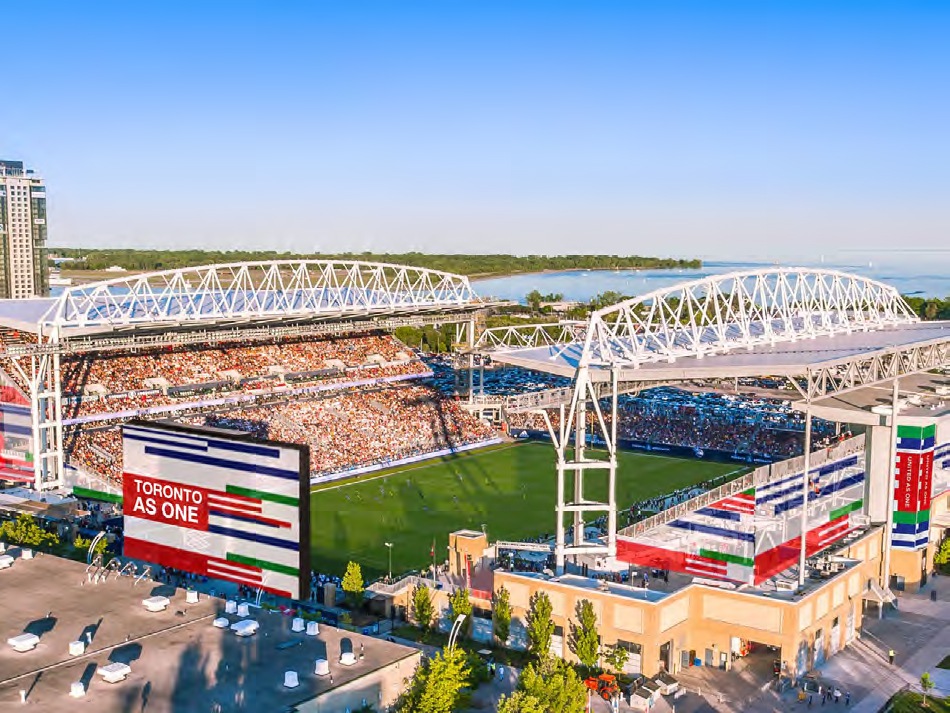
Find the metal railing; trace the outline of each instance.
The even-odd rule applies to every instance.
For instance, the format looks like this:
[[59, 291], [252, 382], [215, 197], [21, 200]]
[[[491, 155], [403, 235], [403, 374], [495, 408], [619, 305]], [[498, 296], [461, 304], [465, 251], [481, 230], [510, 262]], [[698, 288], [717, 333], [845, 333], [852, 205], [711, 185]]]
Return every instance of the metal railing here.
[[761, 468], [710, 490], [618, 531], [618, 535], [629, 537], [636, 537], [641, 536], [651, 529], [661, 526], [703, 507], [707, 506], [722, 499], [739, 493], [753, 486], [755, 475]]
[[382, 594], [394, 595], [408, 588], [414, 588], [419, 585], [429, 586], [432, 582], [416, 575], [409, 575], [391, 583], [387, 583], [380, 581], [374, 582], [367, 587], [367, 590]]
[[[618, 531], [618, 535], [629, 537], [640, 537], [651, 529], [661, 526], [701, 508], [755, 486], [763, 486], [772, 481], [804, 471], [804, 456], [799, 456], [794, 458], [760, 467], [745, 475], [708, 491]], [[853, 454], [863, 452], [865, 445], [865, 438], [863, 434], [849, 439], [827, 449], [813, 452], [811, 456], [810, 470], [814, 471], [826, 463], [836, 461]]]

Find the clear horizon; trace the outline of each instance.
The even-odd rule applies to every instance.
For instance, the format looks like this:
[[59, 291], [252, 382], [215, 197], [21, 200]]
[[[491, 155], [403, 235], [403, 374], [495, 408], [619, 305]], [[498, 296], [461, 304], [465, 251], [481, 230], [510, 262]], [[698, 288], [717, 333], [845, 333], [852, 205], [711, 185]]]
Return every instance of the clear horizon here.
[[0, 118], [0, 158], [22, 160], [48, 182], [51, 246], [274, 250], [304, 252], [609, 253], [773, 262], [899, 250], [941, 252], [950, 241], [950, 96], [942, 90], [950, 64], [950, 4], [933, 2], [617, 3], [263, 3], [134, 5], [52, 3], [3, 7], [6, 35], [35, 38], [37, 52], [23, 54], [24, 69], [7, 73], [5, 91], [19, 109]]

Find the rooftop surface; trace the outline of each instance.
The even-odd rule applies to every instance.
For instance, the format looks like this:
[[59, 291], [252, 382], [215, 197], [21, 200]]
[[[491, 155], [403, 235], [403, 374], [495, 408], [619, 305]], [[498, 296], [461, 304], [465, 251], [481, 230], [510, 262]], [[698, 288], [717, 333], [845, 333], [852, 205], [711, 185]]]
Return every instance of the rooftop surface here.
[[[222, 614], [224, 601], [203, 596], [197, 604], [185, 604], [185, 591], [152, 582], [135, 583], [128, 577], [110, 579], [100, 584], [86, 584], [83, 564], [46, 555], [31, 560], [18, 559], [12, 568], [0, 571], [0, 589], [3, 593], [3, 615], [0, 619], [0, 710], [32, 710], [53, 713], [73, 713], [77, 710], [176, 713], [241, 710], [265, 713], [281, 711], [383, 667], [407, 659], [407, 676], [417, 650], [323, 625], [315, 638], [290, 631], [291, 617], [252, 608], [250, 617], [261, 624], [257, 635], [240, 639], [233, 632], [212, 627], [214, 616], [225, 616], [234, 623], [240, 617]], [[109, 685], [95, 670], [112, 662], [128, 663], [133, 673], [124, 681]], [[33, 651], [18, 654], [7, 643], [7, 639], [26, 632], [38, 634], [41, 642]], [[358, 657], [362, 645], [365, 658], [349, 668], [339, 664], [341, 638], [349, 638]], [[169, 596], [171, 604], [164, 612], [148, 613], [141, 601], [153, 595]], [[85, 655], [69, 657], [68, 645], [88, 633], [93, 637]], [[316, 658], [328, 659], [332, 680], [313, 675]], [[297, 670], [300, 686], [288, 690], [281, 685], [286, 670]], [[86, 682], [86, 696], [75, 700], [69, 696], [71, 683]], [[26, 709], [20, 703], [20, 690], [28, 691]]]
[[[871, 410], [878, 406], [891, 407], [893, 379], [874, 386], [870, 386], [842, 394], [814, 400], [811, 407], [814, 414], [835, 421], [868, 425], [887, 425], [889, 413], [876, 413]], [[950, 372], [943, 374], [926, 373], [903, 377], [899, 381], [899, 400], [903, 403], [899, 410], [899, 420], [904, 423], [908, 419], [922, 419], [930, 423], [950, 416], [950, 394], [937, 393], [950, 388]]]
[[[725, 353], [678, 357], [673, 361], [646, 362], [636, 368], [620, 366], [620, 380], [663, 382], [703, 378], [725, 378], [769, 375], [778, 376], [799, 376], [809, 369], [832, 364], [836, 362], [885, 352], [889, 349], [950, 341], [950, 322], [921, 322], [897, 325], [874, 331], [858, 331], [776, 344], [760, 344], [750, 349], [740, 348]], [[494, 361], [568, 377], [575, 375], [584, 343], [520, 349], [515, 348], [489, 351]], [[591, 367], [591, 380], [610, 380], [609, 368]]]
[[[631, 566], [631, 584], [610, 582], [600, 579], [572, 574], [566, 574], [554, 577], [535, 572], [509, 571], [514, 575], [543, 580], [585, 590], [594, 590], [618, 597], [652, 603], [659, 603], [668, 596], [691, 586], [705, 586], [783, 601], [795, 601], [814, 592], [860, 563], [856, 560], [844, 556], [848, 548], [876, 531], [876, 527], [865, 527], [856, 529], [834, 541], [821, 551], [808, 558], [804, 588], [796, 592], [779, 587], [781, 583], [798, 583], [798, 568], [797, 564], [755, 586], [708, 579], [687, 574], [669, 571], [666, 580], [650, 576], [647, 588], [635, 586], [645, 571], [648, 575], [650, 568], [642, 566]], [[830, 567], [824, 572], [820, 571], [824, 563], [831, 560], [835, 563], [834, 572]]]

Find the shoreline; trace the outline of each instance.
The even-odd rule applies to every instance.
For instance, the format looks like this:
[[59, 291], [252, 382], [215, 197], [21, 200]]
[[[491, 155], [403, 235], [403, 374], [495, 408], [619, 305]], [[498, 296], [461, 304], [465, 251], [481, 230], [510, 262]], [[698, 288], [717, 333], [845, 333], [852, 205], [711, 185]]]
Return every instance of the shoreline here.
[[499, 279], [517, 276], [524, 276], [544, 274], [576, 272], [636, 272], [648, 270], [668, 271], [679, 270], [701, 270], [705, 265], [701, 264], [697, 267], [630, 267], [612, 268], [608, 267], [547, 269], [501, 273], [478, 273], [468, 276], [471, 282], [483, 281], [493, 279]]

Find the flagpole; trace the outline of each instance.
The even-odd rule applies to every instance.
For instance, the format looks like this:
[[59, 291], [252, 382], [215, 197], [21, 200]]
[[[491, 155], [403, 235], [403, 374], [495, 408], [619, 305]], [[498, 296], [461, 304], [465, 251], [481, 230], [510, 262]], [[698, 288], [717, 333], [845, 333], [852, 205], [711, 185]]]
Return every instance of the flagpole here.
[[436, 541], [434, 537], [431, 552], [433, 560], [432, 571], [433, 582], [433, 586], [437, 585], [436, 584], [436, 564], [435, 545]]

